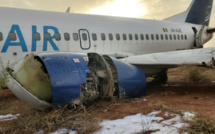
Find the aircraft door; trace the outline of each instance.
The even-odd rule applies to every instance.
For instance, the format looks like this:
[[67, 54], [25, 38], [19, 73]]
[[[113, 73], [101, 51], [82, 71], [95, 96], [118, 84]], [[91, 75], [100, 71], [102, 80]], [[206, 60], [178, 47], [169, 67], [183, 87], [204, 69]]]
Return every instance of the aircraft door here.
[[82, 50], [86, 50], [90, 49], [91, 45], [90, 39], [90, 35], [88, 31], [89, 30], [84, 29], [80, 29], [79, 32], [80, 42], [80, 46]]

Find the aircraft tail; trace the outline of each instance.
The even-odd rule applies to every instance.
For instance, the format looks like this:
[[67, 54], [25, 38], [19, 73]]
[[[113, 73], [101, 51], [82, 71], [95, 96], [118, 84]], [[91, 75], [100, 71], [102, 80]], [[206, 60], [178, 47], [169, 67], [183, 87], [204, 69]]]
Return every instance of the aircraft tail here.
[[210, 21], [211, 12], [212, 10], [213, 0], [193, 0], [190, 6], [186, 11], [176, 15], [168, 18], [164, 20], [173, 21], [183, 22], [197, 24], [208, 26]]

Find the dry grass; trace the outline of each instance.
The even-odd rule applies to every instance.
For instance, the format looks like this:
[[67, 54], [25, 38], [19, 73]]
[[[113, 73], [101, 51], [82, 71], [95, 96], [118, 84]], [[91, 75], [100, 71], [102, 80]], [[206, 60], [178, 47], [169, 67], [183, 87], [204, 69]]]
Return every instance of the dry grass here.
[[[197, 114], [196, 116], [191, 119], [193, 120], [186, 120], [184, 121], [190, 124], [190, 125], [186, 130], [182, 130], [179, 132], [187, 132], [191, 134], [214, 134], [215, 132], [215, 120], [211, 118]], [[166, 112], [176, 113], [182, 115], [182, 113], [185, 111], [181, 110], [178, 110], [171, 106], [167, 106], [162, 102], [158, 102], [154, 104], [151, 104], [147, 105], [151, 108], [156, 109], [154, 110], [168, 111]]]
[[183, 110], [179, 110], [172, 106], [168, 106], [164, 104], [166, 103], [160, 101], [156, 103], [151, 104], [153, 103], [149, 103], [148, 106], [149, 108], [157, 110], [165, 111], [175, 113], [182, 115], [182, 114], [184, 111]]
[[212, 119], [211, 118], [199, 115], [195, 115], [197, 116], [195, 117], [190, 121], [187, 122], [191, 125], [190, 126], [187, 131], [189, 132], [187, 133], [194, 134], [214, 134], [215, 132], [215, 121]]
[[[92, 104], [93, 105], [88, 105], [88, 107], [84, 108], [80, 106], [77, 106], [76, 109], [69, 109], [65, 106], [66, 107], [57, 108], [50, 111], [44, 112], [36, 110], [32, 108], [24, 108], [22, 112], [20, 112], [19, 111], [20, 115], [17, 120], [8, 121], [2, 122], [0, 122], [1, 130], [0, 128], [0, 133], [7, 134], [13, 134], [24, 133], [22, 134], [34, 133], [39, 132], [37, 131], [42, 130], [46, 133], [53, 132], [61, 128], [65, 128], [70, 129], [76, 131], [80, 134], [92, 133], [93, 132], [97, 131], [100, 127], [99, 123], [103, 120], [99, 118], [96, 118], [96, 113], [106, 112], [114, 108], [120, 104], [115, 101], [116, 100], [105, 101], [107, 100], [102, 100]], [[1, 113], [3, 114], [16, 113], [12, 107], [12, 111], [7, 111]]]
[[169, 82], [176, 81], [184, 82], [188, 82], [205, 81], [214, 81], [215, 79], [215, 73], [214, 69], [212, 69], [204, 67], [192, 66], [185, 65], [177, 68], [169, 69], [168, 72], [168, 76], [170, 80]]
[[49, 112], [44, 112], [33, 110], [29, 111], [29, 114], [22, 115], [16, 120], [9, 121], [2, 123], [1, 124], [1, 133], [6, 134], [21, 133], [25, 134], [30, 133], [35, 133], [39, 131], [39, 130], [43, 130], [46, 132], [53, 132], [60, 128], [64, 128], [65, 127], [69, 129], [75, 130], [79, 133], [81, 134], [90, 133], [95, 131], [99, 129], [99, 124], [101, 120], [99, 119], [94, 119], [94, 116], [89, 113], [86, 113], [82, 110], [69, 110], [65, 108], [59, 108], [53, 110]]

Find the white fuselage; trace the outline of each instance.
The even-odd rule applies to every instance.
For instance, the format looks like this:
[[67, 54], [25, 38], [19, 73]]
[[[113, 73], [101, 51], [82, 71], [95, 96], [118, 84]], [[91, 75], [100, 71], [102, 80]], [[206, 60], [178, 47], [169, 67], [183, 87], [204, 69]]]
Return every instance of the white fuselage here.
[[[90, 52], [94, 52], [102, 54], [106, 54], [117, 57], [124, 57], [134, 55], [180, 50], [193, 49], [195, 37], [192, 27], [196, 27], [198, 31], [202, 27], [199, 25], [164, 21], [150, 20], [113, 17], [90, 15], [86, 15], [50, 12], [26, 10], [9, 8], [0, 8], [0, 14], [1, 18], [0, 25], [0, 40], [2, 35], [3, 39], [0, 42], [0, 56], [3, 60], [4, 64], [6, 64], [8, 60], [12, 63], [22, 58], [27, 54], [33, 52], [33, 53], [64, 52], [85, 53]], [[13, 37], [15, 32], [16, 39]], [[51, 39], [47, 36], [51, 35]], [[126, 35], [126, 39], [122, 36]]]

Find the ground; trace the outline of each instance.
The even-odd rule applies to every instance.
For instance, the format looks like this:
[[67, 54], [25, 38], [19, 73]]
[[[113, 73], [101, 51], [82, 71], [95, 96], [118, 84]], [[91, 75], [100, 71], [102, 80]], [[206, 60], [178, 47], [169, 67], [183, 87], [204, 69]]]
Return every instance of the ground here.
[[[8, 130], [8, 124], [16, 124], [20, 121], [27, 120], [26, 118], [33, 116], [37, 116], [43, 118], [49, 117], [54, 120], [52, 125], [58, 124], [57, 125], [48, 129], [44, 132], [49, 132], [54, 130], [63, 126], [69, 126], [70, 124], [66, 125], [62, 123], [63, 125], [56, 123], [56, 119], [64, 122], [69, 119], [78, 120], [83, 118], [86, 119], [86, 117], [82, 117], [79, 112], [80, 111], [85, 115], [89, 115], [89, 123], [93, 120], [98, 119], [98, 122], [104, 119], [115, 119], [124, 118], [125, 116], [132, 115], [139, 113], [147, 114], [156, 109], [156, 111], [160, 109], [166, 111], [159, 106], [164, 105], [171, 108], [171, 111], [185, 111], [194, 112], [199, 114], [210, 118], [215, 119], [215, 104], [214, 106], [215, 98], [215, 70], [199, 67], [188, 66], [184, 66], [168, 70], [168, 75], [169, 79], [167, 83], [163, 84], [159, 84], [151, 82], [148, 82], [146, 96], [138, 98], [119, 100], [100, 102], [91, 105], [86, 107], [86, 111], [82, 109], [74, 113], [80, 118], [71, 117], [72, 112], [65, 110], [59, 112], [67, 113], [61, 117], [63, 118], [53, 117], [53, 113], [57, 113], [52, 111], [52, 114], [45, 112], [41, 112], [34, 109], [22, 102], [18, 99], [8, 90], [0, 90], [0, 115], [13, 114], [19, 113], [20, 117], [15, 121], [8, 121], [0, 122], [0, 128], [3, 128], [3, 133], [13, 133], [13, 130]], [[34, 132], [39, 130], [38, 125], [32, 125], [35, 127], [34, 130], [25, 130], [27, 125], [26, 124], [24, 129], [22, 125], [16, 126], [24, 131], [17, 131], [17, 133], [22, 132]], [[197, 80], [193, 80], [190, 76], [190, 72], [193, 70], [197, 70], [201, 73], [194, 77], [201, 77]], [[72, 129], [76, 129], [79, 133], [86, 133], [94, 131], [100, 127], [96, 127], [92, 130], [82, 131], [77, 130], [77, 125]], [[163, 117], [164, 111], [159, 115]], [[41, 129], [48, 126], [44, 125]], [[80, 125], [80, 123], [79, 126], [84, 127]], [[47, 119], [49, 121], [51, 120]]]

